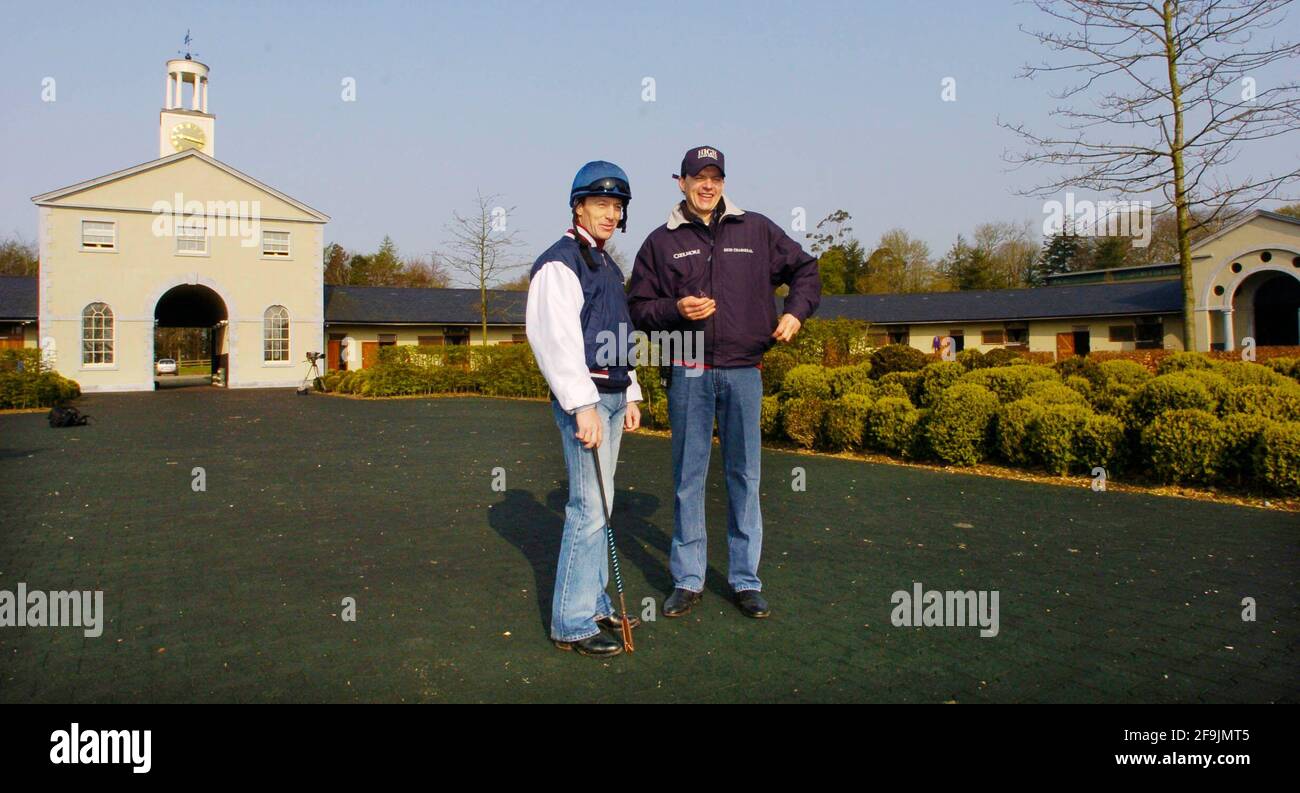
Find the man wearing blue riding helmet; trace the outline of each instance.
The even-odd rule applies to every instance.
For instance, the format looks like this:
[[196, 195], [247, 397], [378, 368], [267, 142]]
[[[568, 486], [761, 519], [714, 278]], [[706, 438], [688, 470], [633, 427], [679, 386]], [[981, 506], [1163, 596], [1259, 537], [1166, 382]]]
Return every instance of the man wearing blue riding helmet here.
[[[631, 348], [616, 351], [613, 362], [608, 360], [608, 338], [629, 339], [631, 330], [621, 270], [603, 248], [616, 229], [625, 229], [630, 190], [627, 174], [612, 162], [594, 161], [582, 166], [572, 184], [569, 200], [573, 227], [536, 260], [531, 270], [526, 312], [527, 337], [541, 371], [550, 386], [552, 412], [560, 433], [569, 480], [569, 495], [552, 604], [551, 637], [557, 647], [587, 655], [614, 655], [622, 651], [622, 644], [601, 631], [602, 626], [618, 633], [623, 625], [606, 591], [609, 576], [608, 551], [603, 532], [606, 520], [593, 450], [599, 448], [600, 475], [606, 495], [614, 496], [613, 482], [622, 432], [640, 428], [639, 400], [643, 397], [636, 379]], [[640, 621], [627, 618], [633, 627]]]

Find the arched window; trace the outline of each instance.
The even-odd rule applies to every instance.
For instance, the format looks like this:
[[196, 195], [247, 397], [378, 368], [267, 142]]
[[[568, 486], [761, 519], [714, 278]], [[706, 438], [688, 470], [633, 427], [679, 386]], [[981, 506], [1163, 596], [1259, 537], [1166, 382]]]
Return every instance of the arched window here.
[[267, 308], [264, 314], [264, 361], [289, 361], [289, 314], [286, 308], [282, 306], [276, 305]]
[[82, 313], [82, 364], [114, 364], [114, 319], [112, 310], [106, 303], [96, 302], [86, 306]]

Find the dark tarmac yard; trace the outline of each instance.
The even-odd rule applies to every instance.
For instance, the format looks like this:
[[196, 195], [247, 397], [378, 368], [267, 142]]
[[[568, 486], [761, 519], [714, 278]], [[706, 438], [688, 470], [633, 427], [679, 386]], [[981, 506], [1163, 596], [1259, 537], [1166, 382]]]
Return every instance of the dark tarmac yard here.
[[[709, 488], [710, 566], [704, 601], [685, 618], [648, 620], [636, 633], [636, 652], [601, 661], [555, 650], [548, 639], [550, 599], [567, 489], [555, 424], [545, 403], [470, 397], [368, 401], [272, 390], [195, 389], [84, 396], [76, 405], [93, 419], [87, 427], [53, 430], [40, 413], [0, 415], [0, 591], [103, 591], [102, 635], [89, 637], [78, 627], [0, 627], [0, 702], [576, 701], [1069, 702], [1296, 702], [1300, 687], [1296, 514], [1133, 493], [1108, 492], [769, 450], [764, 453], [764, 590], [774, 609], [770, 620], [748, 620], [730, 603], [726, 588], [725, 497], [716, 448]], [[621, 450], [613, 519], [630, 608], [658, 610], [671, 587], [666, 561], [673, 525], [670, 444], [664, 437], [630, 435]], [[998, 593], [997, 635], [982, 638], [979, 627], [894, 626], [894, 594], [923, 589]], [[804, 468], [806, 490], [791, 488], [794, 467]], [[1243, 598], [1254, 598], [1255, 621], [1243, 620]]]

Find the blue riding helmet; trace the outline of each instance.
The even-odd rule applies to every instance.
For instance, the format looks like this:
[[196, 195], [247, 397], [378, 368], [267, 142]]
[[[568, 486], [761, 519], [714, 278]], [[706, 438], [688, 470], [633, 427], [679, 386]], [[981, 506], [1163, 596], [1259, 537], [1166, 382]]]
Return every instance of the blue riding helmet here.
[[631, 199], [629, 180], [624, 170], [612, 163], [605, 161], [592, 161], [584, 165], [576, 174], [571, 187], [569, 204], [571, 208], [584, 198], [592, 196], [606, 195], [621, 198], [623, 202], [623, 211], [619, 226], [620, 230], [626, 231], [627, 206]]

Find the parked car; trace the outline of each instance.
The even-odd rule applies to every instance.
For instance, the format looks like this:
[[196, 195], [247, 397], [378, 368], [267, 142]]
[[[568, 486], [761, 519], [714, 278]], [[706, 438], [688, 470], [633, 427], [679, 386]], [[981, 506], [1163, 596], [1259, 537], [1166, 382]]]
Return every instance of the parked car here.
[[160, 375], [165, 374], [178, 375], [178, 366], [176, 360], [169, 358], [163, 358], [156, 361], [156, 374]]

